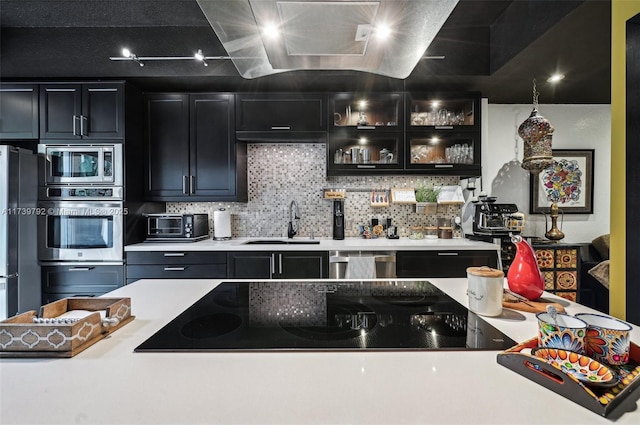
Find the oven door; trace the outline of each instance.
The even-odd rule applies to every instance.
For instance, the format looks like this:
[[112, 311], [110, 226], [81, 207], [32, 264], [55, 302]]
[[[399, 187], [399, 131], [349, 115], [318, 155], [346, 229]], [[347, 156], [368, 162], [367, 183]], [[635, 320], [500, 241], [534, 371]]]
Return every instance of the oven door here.
[[44, 160], [41, 164], [42, 182], [46, 185], [75, 184], [106, 184], [112, 186], [122, 186], [122, 145], [39, 145], [39, 152]]
[[38, 217], [38, 253], [40, 261], [124, 261], [123, 244], [123, 227], [125, 210], [122, 202], [106, 203], [40, 202], [38, 211], [43, 212]]

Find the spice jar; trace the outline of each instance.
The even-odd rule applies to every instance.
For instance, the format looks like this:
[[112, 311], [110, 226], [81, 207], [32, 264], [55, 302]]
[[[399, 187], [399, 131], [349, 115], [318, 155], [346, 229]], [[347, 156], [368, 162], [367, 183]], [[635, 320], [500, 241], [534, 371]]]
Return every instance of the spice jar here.
[[423, 230], [422, 226], [412, 226], [411, 228], [410, 226], [411, 233], [410, 238], [413, 239], [423, 239], [424, 237], [424, 235], [422, 231]]

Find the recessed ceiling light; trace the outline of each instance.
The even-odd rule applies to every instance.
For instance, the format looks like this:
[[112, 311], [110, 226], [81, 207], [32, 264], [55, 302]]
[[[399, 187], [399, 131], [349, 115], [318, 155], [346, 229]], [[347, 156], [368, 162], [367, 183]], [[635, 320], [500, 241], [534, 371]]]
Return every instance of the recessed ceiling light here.
[[547, 82], [552, 83], [556, 83], [564, 79], [565, 77], [565, 75], [561, 74], [552, 74], [547, 80]]
[[391, 28], [388, 25], [384, 24], [377, 27], [376, 28], [375, 34], [378, 39], [383, 40], [389, 38], [392, 32]]
[[274, 24], [269, 24], [264, 27], [263, 26], [262, 32], [265, 37], [272, 39], [274, 39], [278, 37], [280, 33], [278, 26]]

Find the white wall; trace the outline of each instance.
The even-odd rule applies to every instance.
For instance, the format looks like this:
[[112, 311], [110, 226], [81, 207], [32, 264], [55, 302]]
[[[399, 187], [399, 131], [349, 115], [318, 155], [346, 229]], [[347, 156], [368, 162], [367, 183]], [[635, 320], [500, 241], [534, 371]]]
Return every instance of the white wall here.
[[[541, 104], [538, 109], [540, 114], [549, 120], [555, 130], [552, 145], [554, 149], [594, 149], [594, 214], [565, 214], [562, 230], [565, 234], [564, 242], [589, 242], [596, 237], [609, 232], [610, 226], [610, 201], [609, 197], [610, 181], [611, 109], [610, 105], [565, 105]], [[483, 189], [491, 196], [498, 196], [498, 203], [514, 203], [528, 216], [524, 235], [543, 237], [545, 232], [545, 220], [542, 214], [529, 214], [529, 173], [520, 167], [523, 156], [523, 141], [517, 134], [518, 127], [531, 113], [533, 105], [488, 104], [484, 98], [483, 107], [483, 135], [482, 158]]]

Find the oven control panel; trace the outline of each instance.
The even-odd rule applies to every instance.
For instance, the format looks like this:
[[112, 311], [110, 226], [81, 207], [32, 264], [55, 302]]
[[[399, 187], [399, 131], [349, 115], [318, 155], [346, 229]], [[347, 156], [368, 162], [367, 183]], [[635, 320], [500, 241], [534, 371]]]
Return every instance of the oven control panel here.
[[40, 187], [40, 199], [45, 200], [100, 200], [123, 200], [123, 187], [69, 187]]

